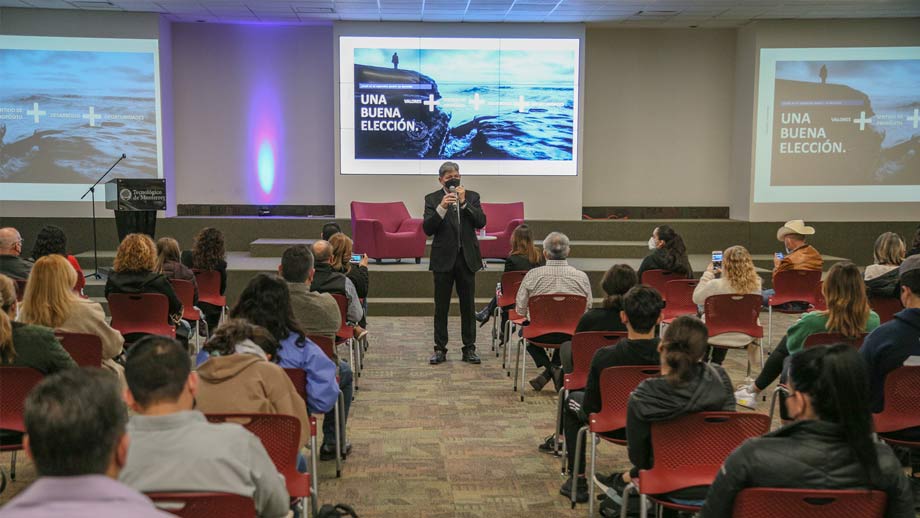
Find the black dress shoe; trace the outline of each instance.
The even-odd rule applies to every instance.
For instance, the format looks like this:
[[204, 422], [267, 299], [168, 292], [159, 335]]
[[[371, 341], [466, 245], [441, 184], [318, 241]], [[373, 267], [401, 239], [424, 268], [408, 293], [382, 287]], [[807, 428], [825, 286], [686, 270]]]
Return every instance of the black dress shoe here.
[[442, 363], [446, 361], [446, 352], [441, 350], [436, 350], [432, 356], [430, 357], [429, 362], [432, 365], [436, 365]]
[[464, 350], [462, 354], [462, 361], [472, 364], [480, 364], [481, 360], [478, 354], [473, 350]]
[[480, 323], [480, 327], [489, 321], [491, 314], [488, 307], [487, 307], [475, 313], [475, 319]]

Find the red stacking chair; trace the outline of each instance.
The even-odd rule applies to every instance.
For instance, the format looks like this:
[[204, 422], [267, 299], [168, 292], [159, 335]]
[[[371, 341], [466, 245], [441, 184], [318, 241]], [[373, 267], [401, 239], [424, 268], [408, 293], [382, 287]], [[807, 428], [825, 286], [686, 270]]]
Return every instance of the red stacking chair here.
[[129, 294], [121, 293], [113, 293], [108, 296], [109, 308], [111, 316], [111, 327], [126, 335], [133, 333], [142, 333], [167, 336], [175, 339], [175, 328], [169, 324], [169, 302], [165, 295], [158, 293]]
[[215, 270], [203, 270], [193, 269], [199, 293], [198, 301], [216, 306], [221, 308], [221, 314], [220, 321], [223, 321], [226, 313], [226, 299], [220, 290], [221, 279], [220, 278], [220, 272]]
[[655, 288], [661, 294], [663, 299], [667, 302], [666, 293], [666, 286], [669, 281], [686, 278], [684, 275], [679, 274], [665, 270], [657, 269], [644, 271], [640, 283]]
[[[556, 428], [556, 439], [555, 443], [559, 452], [560, 439], [564, 429], [564, 401], [572, 391], [584, 390], [589, 373], [592, 360], [595, 354], [599, 349], [616, 343], [627, 335], [627, 332], [607, 331], [577, 332], [572, 338], [572, 351], [573, 371], [564, 375], [563, 390], [559, 391]], [[566, 467], [565, 444], [562, 450], [562, 474], [565, 475]]]
[[889, 438], [884, 434], [912, 428], [920, 427], [920, 366], [902, 366], [886, 374], [884, 385], [884, 407], [882, 412], [873, 415], [876, 432], [887, 443], [912, 449], [920, 449], [920, 442]]
[[61, 343], [63, 347], [78, 365], [82, 367], [101, 367], [102, 363], [102, 340], [96, 335], [81, 333], [74, 333], [59, 331], [55, 331], [55, 335]]
[[[791, 302], [804, 302], [816, 307], [826, 306], [819, 288], [821, 281], [822, 272], [809, 270], [787, 270], [774, 274], [773, 279], [773, 288], [775, 293], [768, 301], [769, 318], [768, 323], [768, 346], [772, 348], [772, 321], [773, 307]], [[785, 313], [802, 313], [806, 311], [781, 310]]]
[[867, 333], [863, 333], [859, 336], [855, 338], [845, 336], [841, 334], [833, 333], [814, 333], [806, 337], [802, 346], [806, 349], [813, 347], [825, 345], [832, 345], [842, 343], [850, 344], [859, 349], [862, 345]]
[[[499, 336], [498, 327], [502, 310], [514, 309], [516, 296], [519, 286], [527, 272], [525, 271], [503, 272], [500, 283], [501, 287], [501, 292], [498, 297], [495, 311], [493, 315], [492, 336], [492, 350], [496, 352], [496, 357], [498, 357], [496, 342]], [[510, 340], [507, 334], [505, 336], [506, 342]]]
[[[24, 367], [0, 367], [0, 419], [0, 429], [25, 432], [23, 412], [26, 396], [43, 378], [42, 374], [35, 369]], [[11, 458], [10, 479], [15, 481], [16, 473], [16, 465], [17, 451], [24, 449], [20, 439], [19, 443], [0, 445], [0, 452], [11, 451]]]
[[691, 279], [677, 279], [667, 281], [662, 295], [666, 303], [661, 315], [663, 324], [668, 324], [674, 319], [680, 316], [687, 315], [698, 315], [698, 306], [694, 303], [692, 298], [695, 287], [699, 284], [699, 280]]
[[195, 289], [195, 285], [190, 281], [179, 279], [170, 279], [171, 284], [177, 297], [183, 305], [183, 313], [182, 318], [192, 324], [194, 324], [195, 344], [195, 350], [192, 354], [196, 354], [200, 348], [200, 331], [199, 326], [201, 315], [199, 311], [195, 306], [194, 295]]
[[[336, 435], [336, 443], [337, 453], [336, 458], [337, 474], [337, 478], [341, 476], [342, 467], [341, 446], [343, 443], [341, 435], [341, 429], [338, 424], [341, 420], [344, 409], [344, 395], [341, 389], [335, 407]], [[336, 362], [335, 351], [335, 343], [330, 337], [322, 335], [307, 335], [307, 337], [319, 346], [331, 361]], [[337, 382], [340, 380], [337, 375]]]
[[239, 495], [226, 493], [192, 492], [171, 492], [169, 493], [145, 493], [158, 509], [183, 518], [224, 518], [228, 517], [253, 518], [257, 515], [253, 499]]
[[[660, 506], [690, 512], [699, 512], [699, 506], [679, 504], [658, 496], [686, 488], [711, 485], [727, 457], [746, 440], [767, 433], [770, 427], [770, 418], [764, 414], [743, 412], [703, 412], [686, 415], [672, 420], [651, 423], [651, 440], [654, 457], [654, 466], [648, 470], [640, 470], [639, 477], [629, 485], [637, 487], [640, 495], [640, 516], [645, 516], [649, 499]], [[629, 487], [623, 492], [623, 507], [628, 506]]]
[[[586, 296], [570, 294], [546, 294], [529, 297], [528, 308], [530, 323], [523, 328], [523, 340], [518, 342], [516, 365], [520, 366], [520, 379], [516, 372], [514, 390], [517, 390], [519, 378], [523, 383], [526, 373], [526, 358], [521, 357], [525, 341], [533, 345], [549, 349], [558, 349], [560, 344], [540, 343], [538, 339], [549, 334], [565, 334], [571, 337], [574, 333], [580, 319], [585, 312], [587, 305]], [[524, 402], [524, 393], [523, 388], [520, 392], [520, 400]]]
[[347, 311], [348, 303], [346, 295], [336, 294], [332, 294], [338, 305], [341, 318], [341, 327], [336, 333], [336, 345], [344, 343], [349, 349], [349, 362], [354, 372], [354, 387], [357, 392], [358, 388], [358, 379], [360, 376], [360, 368], [362, 349], [359, 345], [354, 337], [354, 325], [349, 325], [347, 321]]
[[887, 498], [886, 493], [876, 490], [855, 489], [851, 490], [822, 490], [779, 488], [748, 488], [742, 490], [735, 498], [732, 514], [732, 518], [765, 518], [788, 517], [829, 518], [884, 518], [886, 510]]
[[[757, 339], [763, 339], [763, 329], [759, 322], [759, 316], [762, 304], [762, 297], [756, 294], [740, 295], [723, 294], [710, 296], [704, 302], [704, 316], [710, 339], [724, 333], [737, 332], [745, 334]], [[764, 361], [763, 344], [759, 344], [761, 369], [763, 369]], [[750, 359], [749, 358], [747, 371], [749, 376], [751, 371]], [[727, 347], [713, 344], [709, 344], [714, 347]]]
[[881, 324], [887, 322], [893, 319], [895, 314], [904, 309], [904, 307], [901, 303], [900, 299], [896, 298], [869, 298], [869, 306], [879, 315]]
[[[622, 366], [605, 368], [601, 373], [599, 384], [601, 396], [602, 411], [589, 415], [589, 424], [579, 430], [576, 442], [576, 452], [581, 450], [585, 435], [588, 434], [591, 447], [591, 462], [589, 466], [590, 477], [589, 490], [589, 515], [594, 516], [595, 484], [601, 484], [595, 479], [596, 467], [596, 438], [599, 437], [608, 442], [621, 445], [627, 445], [625, 440], [607, 437], [599, 434], [624, 429], [626, 425], [627, 404], [630, 394], [642, 381], [660, 374], [660, 366], [648, 365], [646, 366]], [[574, 468], [576, 474], [580, 469], [580, 456], [576, 454]], [[572, 495], [572, 509], [576, 504], [576, 494]]]
[[[206, 418], [211, 422], [217, 423], [234, 422], [240, 424], [259, 438], [279, 473], [284, 477], [288, 492], [293, 502], [299, 500], [305, 512], [307, 511], [305, 499], [312, 499], [311, 486], [311, 473], [303, 474], [296, 470], [298, 453], [301, 447], [299, 443], [300, 437], [300, 421], [294, 416], [278, 414], [262, 414], [228, 413], [226, 414], [207, 414]], [[311, 435], [315, 435], [315, 431], [311, 430]]]
[[27, 281], [26, 279], [13, 279], [15, 286], [16, 294], [16, 298], [17, 302], [22, 302], [23, 298], [25, 292]]
[[[314, 501], [317, 497], [318, 473], [317, 433], [316, 418], [311, 415], [309, 417], [311, 426], [310, 441], [311, 466], [310, 471], [312, 477], [311, 481], [312, 485], [311, 489], [314, 496]], [[298, 394], [306, 404], [307, 398], [307, 382], [305, 370], [298, 368], [284, 368], [285, 372], [291, 380]]]

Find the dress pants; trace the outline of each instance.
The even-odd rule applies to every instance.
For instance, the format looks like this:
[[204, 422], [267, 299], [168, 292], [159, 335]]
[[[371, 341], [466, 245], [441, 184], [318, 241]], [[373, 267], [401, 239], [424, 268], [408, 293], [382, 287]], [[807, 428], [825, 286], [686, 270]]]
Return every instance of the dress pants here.
[[446, 351], [448, 342], [448, 319], [451, 296], [455, 282], [460, 305], [461, 321], [461, 336], [464, 350], [475, 351], [476, 326], [474, 300], [475, 296], [475, 273], [466, 263], [461, 249], [458, 253], [453, 270], [449, 272], [434, 272], [435, 305], [434, 330], [435, 350]]

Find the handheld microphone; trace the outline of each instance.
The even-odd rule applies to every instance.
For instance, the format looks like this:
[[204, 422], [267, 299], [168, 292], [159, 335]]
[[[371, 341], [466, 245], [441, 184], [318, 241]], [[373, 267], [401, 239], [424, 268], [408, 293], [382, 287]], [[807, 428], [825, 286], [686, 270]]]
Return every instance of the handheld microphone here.
[[448, 189], [450, 193], [455, 194], [457, 189], [457, 187], [452, 185]]

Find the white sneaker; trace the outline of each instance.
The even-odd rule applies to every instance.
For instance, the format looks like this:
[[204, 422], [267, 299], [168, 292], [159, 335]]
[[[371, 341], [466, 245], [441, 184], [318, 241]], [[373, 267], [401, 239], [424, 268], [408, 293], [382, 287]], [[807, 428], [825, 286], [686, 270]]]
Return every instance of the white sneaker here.
[[756, 410], [758, 396], [759, 394], [754, 388], [753, 382], [750, 385], [742, 386], [734, 393], [736, 404], [753, 410]]

